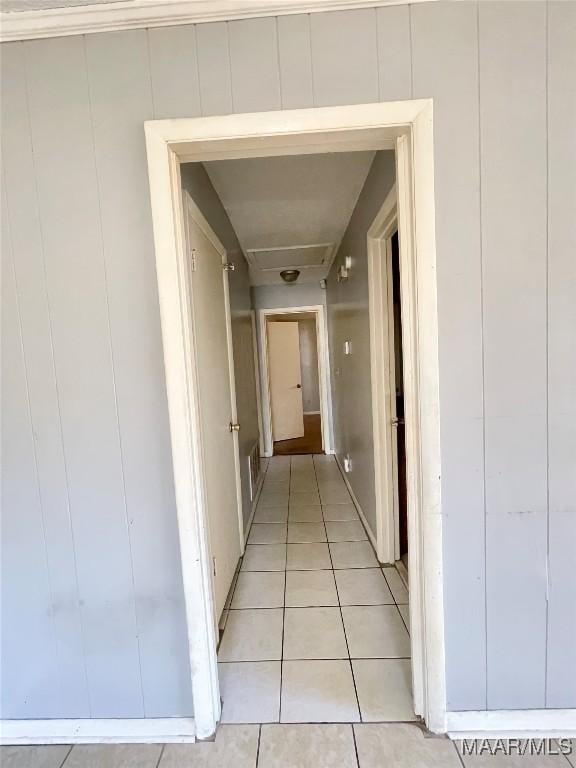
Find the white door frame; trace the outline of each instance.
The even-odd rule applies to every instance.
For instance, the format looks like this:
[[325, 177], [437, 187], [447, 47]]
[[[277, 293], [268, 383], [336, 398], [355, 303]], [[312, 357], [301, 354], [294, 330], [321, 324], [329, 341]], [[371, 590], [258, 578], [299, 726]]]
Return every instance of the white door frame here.
[[409, 273], [403, 277], [418, 302], [412, 307], [414, 336], [405, 347], [405, 367], [414, 381], [418, 409], [407, 412], [407, 455], [414, 456], [409, 484], [412, 512], [410, 579], [412, 632], [411, 636], [415, 710], [434, 732], [446, 731], [439, 401], [434, 188], [434, 155], [431, 99], [233, 115], [205, 118], [150, 121], [145, 126], [175, 484], [188, 629], [196, 730], [199, 738], [214, 734], [219, 715], [216, 646], [212, 622], [211, 563], [204, 511], [199, 500], [200, 464], [194, 415], [198, 406], [196, 377], [192, 363], [193, 341], [190, 331], [190, 307], [186, 288], [182, 228], [180, 163], [203, 160], [371, 149], [397, 149], [399, 224], [405, 235], [402, 246], [410, 252]]
[[269, 366], [267, 324], [268, 318], [275, 316], [292, 315], [307, 313], [314, 313], [316, 324], [317, 351], [323, 450], [327, 453], [333, 453], [333, 449], [331, 429], [332, 422], [331, 415], [331, 397], [327, 327], [325, 309], [323, 305], [304, 306], [267, 309], [258, 310], [259, 334], [259, 351], [261, 382], [262, 419], [264, 452], [264, 456], [269, 457], [273, 456], [273, 434]]
[[[395, 385], [394, 329], [390, 238], [398, 228], [396, 183], [390, 191], [369, 229], [367, 237], [369, 299], [370, 345], [376, 510], [376, 538], [378, 559], [383, 563], [393, 564], [399, 557], [399, 538], [398, 481], [397, 450], [392, 420], [396, 416]], [[418, 405], [413, 385], [413, 378], [406, 382], [405, 398], [411, 400], [413, 410]], [[401, 323], [403, 332], [409, 340], [415, 330], [410, 327], [411, 313], [407, 312], [406, 322]], [[414, 296], [401, 297], [410, 306], [413, 302]], [[401, 246], [400, 255], [408, 257], [407, 250]], [[401, 275], [410, 266], [400, 264]]]

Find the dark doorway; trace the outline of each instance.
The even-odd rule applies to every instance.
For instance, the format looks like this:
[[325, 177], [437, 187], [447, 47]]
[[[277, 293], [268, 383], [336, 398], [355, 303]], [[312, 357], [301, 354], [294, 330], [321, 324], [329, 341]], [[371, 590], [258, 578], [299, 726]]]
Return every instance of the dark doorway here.
[[398, 232], [395, 232], [391, 239], [393, 293], [394, 337], [396, 393], [396, 407], [397, 423], [396, 427], [398, 482], [398, 502], [400, 559], [407, 555], [408, 549], [407, 496], [406, 475], [406, 450], [405, 443], [403, 365], [401, 308], [399, 248]]

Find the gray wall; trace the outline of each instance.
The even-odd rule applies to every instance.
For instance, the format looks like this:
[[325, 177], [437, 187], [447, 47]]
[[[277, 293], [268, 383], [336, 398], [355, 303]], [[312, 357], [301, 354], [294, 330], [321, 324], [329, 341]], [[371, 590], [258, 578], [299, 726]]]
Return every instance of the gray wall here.
[[574, 2], [435, 3], [273, 18], [10, 44], [3, 47], [3, 142], [8, 221], [4, 305], [4, 387], [3, 396], [4, 628], [5, 713], [12, 716], [174, 714], [189, 710], [184, 623], [142, 122], [147, 119], [426, 97], [434, 97], [435, 170], [448, 706], [452, 709], [563, 707], [576, 705], [576, 511], [575, 290], [576, 82]]
[[240, 465], [244, 522], [246, 527], [251, 514], [249, 456], [259, 437], [255, 376], [253, 336], [248, 266], [228, 216], [202, 164], [191, 163], [181, 166], [182, 185], [189, 193], [226, 249], [228, 260], [236, 265], [234, 271], [228, 272], [229, 282], [235, 379], [238, 422], [241, 426], [239, 438]]
[[326, 301], [326, 291], [320, 287], [319, 282], [313, 283], [297, 283], [289, 285], [282, 284], [278, 285], [257, 286], [252, 288], [252, 295], [253, 305], [256, 310], [319, 305], [324, 305]]
[[[347, 476], [372, 532], [376, 535], [373, 426], [372, 420], [368, 290], [367, 233], [395, 180], [395, 156], [393, 152], [379, 151], [376, 155], [337, 253], [328, 278], [327, 306], [335, 445], [336, 454], [342, 462], [344, 456], [349, 455], [352, 461], [352, 470]], [[337, 282], [337, 272], [347, 256], [352, 256], [353, 264], [347, 280]], [[351, 341], [352, 354], [344, 355], [344, 341]]]

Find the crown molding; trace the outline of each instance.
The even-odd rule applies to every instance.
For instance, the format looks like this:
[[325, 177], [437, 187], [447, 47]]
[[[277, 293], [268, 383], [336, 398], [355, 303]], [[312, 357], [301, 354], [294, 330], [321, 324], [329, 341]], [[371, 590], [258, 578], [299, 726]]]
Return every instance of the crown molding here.
[[417, 2], [432, 2], [436, 0], [119, 0], [108, 3], [35, 10], [0, 12], [0, 42], [57, 37], [151, 27], [160, 27], [303, 13], [311, 13], [406, 4]]

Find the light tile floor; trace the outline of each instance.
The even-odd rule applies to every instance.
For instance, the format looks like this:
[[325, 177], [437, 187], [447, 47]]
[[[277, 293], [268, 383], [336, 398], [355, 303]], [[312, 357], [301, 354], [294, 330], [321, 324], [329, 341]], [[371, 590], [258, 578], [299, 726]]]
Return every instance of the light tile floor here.
[[[219, 652], [220, 669], [223, 680], [224, 723], [319, 723], [393, 721], [415, 721], [411, 700], [409, 635], [406, 622], [408, 593], [395, 568], [381, 568], [334, 458], [330, 456], [275, 457], [269, 461], [245, 555], [231, 599], [230, 607], [221, 625], [224, 630]], [[242, 670], [242, 664], [249, 664], [249, 670]]]
[[560, 755], [501, 762], [498, 758], [475, 758], [461, 755], [457, 745], [447, 739], [428, 736], [415, 721], [411, 700], [408, 622], [408, 592], [395, 568], [380, 568], [334, 458], [325, 456], [296, 456], [270, 459], [245, 555], [221, 625], [224, 629], [219, 651], [220, 684], [223, 702], [222, 723], [213, 742], [184, 745], [109, 745], [34, 747], [2, 747], [0, 753], [1, 768], [306, 768], [474, 768], [525, 765], [530, 768], [570, 768], [574, 763]]

